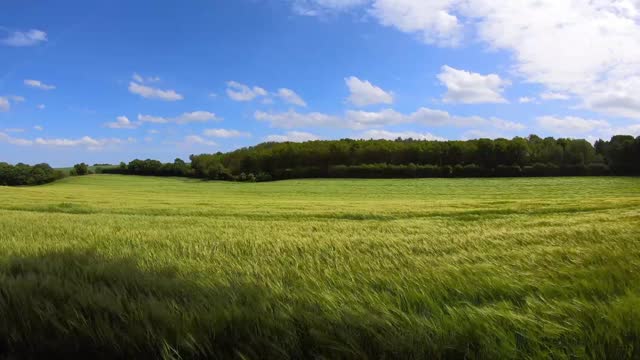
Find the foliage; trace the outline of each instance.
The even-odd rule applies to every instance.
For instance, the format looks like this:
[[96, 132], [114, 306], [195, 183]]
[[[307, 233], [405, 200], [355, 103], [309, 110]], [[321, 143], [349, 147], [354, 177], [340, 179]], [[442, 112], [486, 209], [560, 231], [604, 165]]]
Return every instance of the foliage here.
[[0, 162], [0, 186], [39, 185], [55, 181], [64, 177], [64, 174], [60, 171], [55, 170], [45, 163], [39, 164], [32, 166], [21, 163], [14, 165], [2, 162]]
[[640, 179], [631, 177], [383, 180], [298, 180], [253, 184], [206, 182], [185, 178], [98, 176], [68, 178], [45, 187], [0, 188], [0, 358], [183, 358], [258, 358], [543, 359], [636, 359], [640, 358]]
[[84, 163], [80, 163], [75, 165], [74, 166], [70, 173], [70, 175], [75, 176], [82, 176], [90, 174], [89, 165], [88, 165]]
[[300, 178], [418, 178], [441, 177], [515, 177], [607, 175], [627, 175], [640, 174], [640, 137], [635, 139], [629, 136], [615, 136], [609, 142], [599, 141], [594, 148], [587, 140], [543, 138], [531, 134], [528, 138], [498, 139], [483, 139], [464, 141], [423, 141], [410, 139], [384, 140], [359, 140], [313, 141], [302, 143], [267, 143], [226, 153], [190, 155], [190, 166], [182, 163], [178, 171], [165, 171], [176, 164], [165, 164], [152, 160], [135, 160], [127, 164], [122, 163], [119, 169], [111, 169], [108, 173], [167, 176], [185, 176], [215, 180], [264, 181]]

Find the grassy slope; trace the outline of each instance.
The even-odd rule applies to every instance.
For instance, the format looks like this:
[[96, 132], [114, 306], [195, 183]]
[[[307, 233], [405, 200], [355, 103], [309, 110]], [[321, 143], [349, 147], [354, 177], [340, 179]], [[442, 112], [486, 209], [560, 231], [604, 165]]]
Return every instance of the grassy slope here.
[[165, 357], [232, 356], [255, 358], [307, 357], [350, 358], [378, 357], [507, 358], [581, 357], [640, 358], [640, 178], [446, 179], [410, 180], [308, 180], [253, 184], [99, 175], [65, 179], [42, 187], [0, 188], [0, 353], [73, 355], [79, 352], [97, 352], [106, 357], [128, 357], [154, 353]]

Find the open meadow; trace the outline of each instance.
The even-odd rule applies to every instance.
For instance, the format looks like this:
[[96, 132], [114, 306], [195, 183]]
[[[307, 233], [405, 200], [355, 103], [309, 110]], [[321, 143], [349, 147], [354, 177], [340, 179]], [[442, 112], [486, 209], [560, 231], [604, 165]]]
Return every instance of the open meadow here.
[[640, 177], [386, 180], [297, 180], [263, 183], [207, 182], [193, 179], [95, 175], [69, 178], [38, 187], [0, 187], [0, 358], [85, 358], [88, 353], [95, 358], [325, 358], [564, 359], [583, 358], [640, 359]]

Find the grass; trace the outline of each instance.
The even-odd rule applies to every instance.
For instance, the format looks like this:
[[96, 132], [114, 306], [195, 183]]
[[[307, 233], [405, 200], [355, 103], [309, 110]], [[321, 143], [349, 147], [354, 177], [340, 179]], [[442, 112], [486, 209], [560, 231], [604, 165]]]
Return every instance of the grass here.
[[442, 179], [412, 180], [303, 180], [253, 184], [212, 182], [184, 179], [97, 175], [71, 178], [40, 187], [0, 188], [0, 358], [160, 358], [321, 358], [566, 359], [585, 358], [640, 359], [640, 178]]

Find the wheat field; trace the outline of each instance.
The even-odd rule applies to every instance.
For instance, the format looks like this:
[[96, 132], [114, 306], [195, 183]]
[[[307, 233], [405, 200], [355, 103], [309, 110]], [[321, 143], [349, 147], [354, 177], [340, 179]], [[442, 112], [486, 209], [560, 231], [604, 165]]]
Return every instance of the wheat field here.
[[158, 358], [181, 359], [204, 358], [275, 359], [290, 358], [361, 359], [374, 358], [509, 359], [640, 358], [640, 179], [619, 177], [577, 178], [379, 180], [301, 180], [266, 183], [204, 182], [200, 180], [109, 175], [74, 177], [39, 187], [0, 188], [0, 358]]

